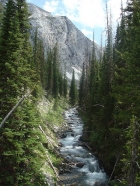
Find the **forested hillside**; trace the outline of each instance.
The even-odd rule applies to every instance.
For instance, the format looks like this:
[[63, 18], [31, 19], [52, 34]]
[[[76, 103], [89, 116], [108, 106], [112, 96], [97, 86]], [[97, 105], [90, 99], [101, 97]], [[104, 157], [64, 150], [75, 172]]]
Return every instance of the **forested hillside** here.
[[[62, 75], [59, 70], [59, 67], [57, 55], [57, 46], [52, 50], [48, 51], [48, 54], [45, 59], [43, 42], [38, 39], [38, 33], [36, 29], [33, 46], [29, 41], [30, 36], [29, 33], [30, 25], [28, 21], [29, 14], [26, 1], [20, 0], [15, 1], [9, 0], [4, 9], [0, 3], [0, 7], [0, 72], [0, 124], [0, 186], [29, 185], [35, 186], [40, 185], [48, 185], [46, 176], [47, 172], [51, 174], [55, 177], [57, 177], [57, 172], [54, 168], [52, 163], [53, 161], [56, 166], [61, 162], [53, 148], [57, 146], [57, 144], [54, 139], [50, 141], [49, 139], [53, 138], [53, 123], [55, 121], [55, 125], [62, 123], [61, 115], [55, 112], [59, 104], [60, 109], [60, 98], [67, 96], [67, 85], [66, 74]], [[48, 105], [45, 112], [40, 109], [44, 109], [40, 101], [45, 96], [49, 101], [53, 101], [51, 104], [51, 111], [54, 107], [54, 111], [47, 114]], [[14, 109], [15, 109], [13, 113], [8, 113]]]
[[140, 75], [140, 0], [129, 0], [126, 8], [122, 10], [120, 23], [118, 25], [116, 33], [115, 41], [113, 41], [112, 32], [112, 27], [108, 11], [107, 12], [107, 40], [104, 52], [99, 61], [96, 60], [94, 46], [93, 47], [93, 52], [92, 59], [88, 65], [83, 64], [83, 71], [80, 83], [79, 96], [79, 103], [81, 110], [85, 117], [86, 124], [85, 129], [85, 139], [89, 140], [92, 147], [98, 156], [100, 160], [109, 174], [112, 185], [119, 186], [123, 185], [132, 186], [136, 186], [140, 185], [140, 137], [139, 133], [140, 129], [140, 81], [139, 83]]

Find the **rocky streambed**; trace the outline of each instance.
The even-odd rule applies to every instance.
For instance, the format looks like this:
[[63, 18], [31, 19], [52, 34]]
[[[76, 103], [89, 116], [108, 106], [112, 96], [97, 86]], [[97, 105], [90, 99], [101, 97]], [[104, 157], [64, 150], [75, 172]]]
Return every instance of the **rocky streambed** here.
[[100, 168], [98, 161], [96, 158], [86, 146], [83, 142], [80, 141], [80, 137], [82, 136], [83, 131], [83, 127], [84, 125], [82, 121], [78, 115], [78, 110], [77, 112], [76, 108], [72, 108], [65, 112], [65, 119], [69, 127], [69, 129], [61, 135], [61, 139], [59, 141], [62, 147], [60, 149], [60, 153], [64, 158], [66, 161], [68, 166], [60, 169], [60, 180], [61, 180], [58, 184], [58, 185], [85, 186], [105, 186], [107, 183], [107, 176], [103, 169]]

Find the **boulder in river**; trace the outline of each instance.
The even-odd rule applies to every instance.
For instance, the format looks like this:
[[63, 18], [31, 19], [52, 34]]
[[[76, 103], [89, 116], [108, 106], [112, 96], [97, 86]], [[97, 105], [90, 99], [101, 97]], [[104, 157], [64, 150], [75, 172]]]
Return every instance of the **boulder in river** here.
[[82, 162], [78, 162], [76, 165], [76, 167], [81, 168], [86, 164]]
[[63, 133], [60, 137], [61, 138], [66, 138], [67, 135]]

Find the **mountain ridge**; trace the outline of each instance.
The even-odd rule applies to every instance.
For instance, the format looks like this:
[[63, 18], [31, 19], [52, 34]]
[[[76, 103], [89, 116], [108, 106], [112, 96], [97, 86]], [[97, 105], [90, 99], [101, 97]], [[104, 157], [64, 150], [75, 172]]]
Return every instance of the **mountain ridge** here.
[[[45, 10], [31, 3], [28, 3], [28, 7], [30, 15], [29, 17], [29, 21], [31, 25], [30, 34], [31, 32], [31, 40], [32, 42], [35, 35], [36, 29], [38, 30], [38, 36], [43, 42], [45, 50], [45, 54], [47, 55], [47, 51], [53, 48], [57, 43], [58, 47], [58, 60], [60, 64], [61, 68], [61, 71], [64, 72], [66, 67], [67, 76], [69, 80], [72, 75], [72, 70], [75, 69], [76, 77], [77, 80], [79, 80], [81, 74], [83, 63], [88, 63], [88, 62], [91, 58], [92, 49], [93, 45], [93, 42], [82, 33], [66, 16], [56, 16], [52, 15], [52, 13]], [[100, 50], [99, 46], [95, 43], [96, 52], [97, 58], [99, 55], [99, 50]], [[4, 5], [8, 1], [6, 0], [0, 0]]]

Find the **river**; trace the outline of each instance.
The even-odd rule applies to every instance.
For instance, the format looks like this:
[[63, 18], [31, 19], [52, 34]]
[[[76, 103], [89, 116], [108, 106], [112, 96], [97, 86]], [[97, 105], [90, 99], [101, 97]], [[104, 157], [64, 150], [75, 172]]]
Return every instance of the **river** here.
[[97, 158], [90, 152], [90, 150], [82, 145], [82, 142], [79, 140], [83, 133], [83, 127], [84, 125], [82, 121], [78, 115], [78, 110], [77, 112], [76, 108], [72, 108], [67, 111], [65, 111], [65, 119], [68, 124], [70, 128], [70, 130], [65, 133], [64, 134], [63, 138], [60, 139], [60, 142], [62, 145], [60, 152], [64, 158], [65, 157], [71, 165], [71, 169], [69, 173], [64, 172], [64, 173], [60, 175], [60, 177], [63, 181], [63, 185], [87, 186], [105, 186], [107, 183], [107, 176], [103, 169], [100, 168], [99, 165]]

